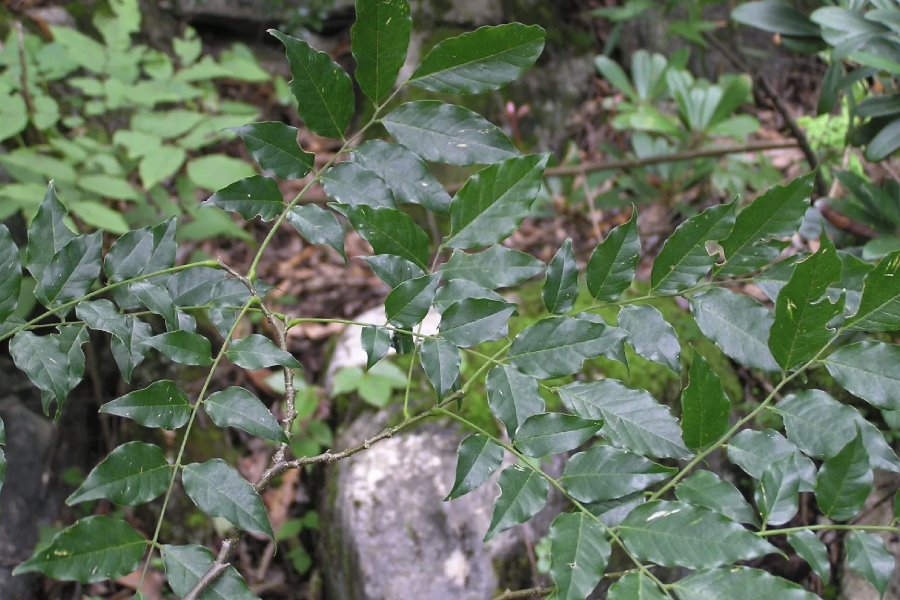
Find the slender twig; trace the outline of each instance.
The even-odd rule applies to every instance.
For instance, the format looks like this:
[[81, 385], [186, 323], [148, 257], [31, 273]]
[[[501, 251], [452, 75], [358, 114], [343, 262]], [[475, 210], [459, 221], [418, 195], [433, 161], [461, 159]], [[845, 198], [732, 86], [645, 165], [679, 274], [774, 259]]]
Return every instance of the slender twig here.
[[531, 588], [514, 591], [508, 590], [499, 595], [494, 597], [492, 600], [515, 600], [531, 598], [538, 598], [548, 596], [554, 591], [554, 588], [540, 586]]
[[822, 524], [818, 525], [809, 525], [780, 529], [772, 529], [764, 531], [756, 532], [756, 535], [760, 537], [766, 537], [774, 535], [786, 534], [809, 530], [813, 531], [828, 530], [863, 531], [878, 531], [894, 533], [900, 533], [900, 528], [888, 526], [868, 525], [863, 525]]
[[[21, 22], [17, 20], [15, 23], [16, 27], [16, 34], [19, 53], [21, 74], [20, 75], [20, 81], [22, 88], [22, 92], [30, 122], [34, 125], [36, 110], [31, 95], [28, 84], [28, 73], [25, 47], [23, 29]], [[40, 137], [40, 131], [35, 128]]]

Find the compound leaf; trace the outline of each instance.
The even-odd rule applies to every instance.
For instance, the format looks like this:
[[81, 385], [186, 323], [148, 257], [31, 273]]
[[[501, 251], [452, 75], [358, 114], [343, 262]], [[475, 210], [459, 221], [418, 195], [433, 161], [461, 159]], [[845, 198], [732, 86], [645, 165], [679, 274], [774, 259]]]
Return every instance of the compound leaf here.
[[728, 457], [731, 462], [738, 466], [754, 479], [760, 479], [767, 468], [773, 463], [791, 454], [796, 453], [800, 470], [800, 491], [813, 491], [815, 485], [816, 473], [815, 466], [811, 460], [799, 453], [797, 447], [777, 432], [770, 429], [758, 431], [748, 429], [741, 432], [732, 439], [727, 448]]

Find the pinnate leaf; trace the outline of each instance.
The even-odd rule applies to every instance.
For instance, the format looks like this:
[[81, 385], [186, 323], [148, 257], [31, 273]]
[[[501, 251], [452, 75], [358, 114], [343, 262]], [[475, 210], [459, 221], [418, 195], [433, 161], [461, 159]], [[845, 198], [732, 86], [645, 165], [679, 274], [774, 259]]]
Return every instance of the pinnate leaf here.
[[385, 300], [385, 311], [388, 321], [395, 326], [409, 330], [422, 321], [427, 314], [430, 308], [440, 281], [440, 276], [436, 274], [432, 274], [405, 281], [392, 290]]
[[571, 238], [568, 238], [561, 247], [549, 264], [547, 270], [547, 276], [542, 291], [542, 299], [547, 310], [554, 314], [564, 314], [571, 310], [574, 305], [578, 292], [578, 267], [572, 246]]
[[588, 289], [592, 297], [600, 301], [614, 301], [631, 285], [640, 256], [640, 239], [637, 228], [637, 209], [633, 206], [631, 220], [616, 227], [610, 231], [606, 239], [595, 248], [587, 265], [585, 275]]
[[382, 207], [397, 208], [397, 203], [391, 190], [383, 178], [356, 162], [345, 161], [329, 169], [322, 174], [320, 181], [327, 195], [336, 202], [351, 205], [365, 205], [375, 208]]
[[493, 415], [505, 425], [510, 439], [514, 441], [518, 427], [531, 416], [545, 412], [545, 403], [539, 392], [538, 383], [536, 379], [521, 372], [513, 366], [507, 365], [497, 365], [490, 370], [486, 379], [486, 386], [488, 397], [488, 404]]
[[355, 230], [371, 245], [375, 254], [390, 254], [410, 261], [422, 270], [426, 270], [429, 254], [429, 237], [408, 215], [398, 210], [386, 207], [373, 208], [366, 205], [357, 205], [335, 204], [334, 208], [346, 216]]
[[186, 424], [189, 418], [191, 408], [185, 393], [178, 389], [174, 382], [169, 380], [160, 380], [145, 388], [131, 392], [101, 406], [100, 412], [129, 418], [146, 427], [154, 428], [158, 427], [171, 430], [177, 429]]
[[391, 90], [405, 61], [412, 27], [408, 0], [363, 0], [356, 5], [356, 22], [351, 28], [351, 50], [357, 64], [355, 79], [364, 93], [376, 104]]
[[807, 455], [816, 458], [824, 459], [833, 457], [856, 436], [855, 412], [853, 408], [841, 404], [823, 391], [813, 389], [790, 395], [777, 404], [774, 410], [783, 420], [788, 439]]
[[480, 253], [468, 254], [459, 250], [455, 250], [448, 261], [440, 267], [440, 272], [445, 279], [450, 280], [463, 279], [472, 281], [485, 288], [490, 289], [514, 286], [544, 272], [545, 267], [543, 263], [530, 255], [498, 245], [495, 245]]
[[272, 538], [274, 535], [262, 500], [251, 484], [223, 460], [215, 459], [204, 462], [186, 465], [182, 473], [182, 479], [185, 492], [198, 507], [209, 516], [225, 518], [235, 526], [249, 532], [262, 534]]
[[713, 371], [704, 357], [695, 350], [692, 364], [690, 369], [688, 386], [683, 390], [681, 399], [682, 409], [682, 428], [685, 445], [691, 448], [702, 448], [718, 440], [725, 432], [729, 426], [730, 403], [724, 392], [719, 376]]
[[284, 123], [276, 121], [251, 123], [231, 130], [242, 138], [249, 152], [263, 170], [270, 172], [278, 178], [288, 180], [300, 179], [309, 173], [314, 165], [314, 154], [305, 152], [299, 145], [297, 137], [299, 130]]
[[826, 460], [820, 469], [816, 481], [816, 488], [815, 492], [817, 504], [824, 514], [835, 521], [845, 521], [856, 515], [862, 508], [873, 486], [873, 475], [865, 445], [862, 438], [862, 434], [858, 433], [837, 455]]
[[502, 470], [498, 482], [501, 492], [499, 496], [495, 499], [491, 522], [484, 539], [485, 543], [492, 539], [495, 535], [527, 521], [537, 513], [546, 503], [549, 489], [549, 485], [545, 479], [533, 469], [514, 465]]
[[207, 366], [212, 363], [210, 342], [204, 336], [186, 331], [172, 331], [149, 338], [145, 343], [149, 346], [156, 349], [173, 361], [181, 364]]
[[200, 206], [216, 206], [222, 209], [235, 212], [246, 219], [251, 219], [259, 215], [263, 221], [269, 221], [278, 216], [284, 207], [284, 199], [274, 179], [258, 175], [254, 175], [237, 181], [217, 191], [205, 202]]
[[507, 321], [516, 310], [516, 306], [505, 301], [481, 298], [467, 298], [454, 303], [447, 307], [443, 312], [439, 328], [442, 337], [452, 342], [459, 347], [468, 347], [503, 337], [508, 332]]
[[855, 531], [850, 533], [846, 543], [848, 566], [854, 571], [864, 576], [878, 591], [883, 598], [891, 578], [894, 568], [894, 557], [886, 549], [882, 539], [878, 534], [859, 531]]
[[577, 416], [558, 413], [540, 413], [532, 416], [525, 420], [519, 427], [516, 434], [516, 445], [523, 454], [534, 457], [541, 457], [571, 450], [576, 448], [589, 440], [599, 431], [603, 424], [602, 420], [588, 420]]
[[634, 349], [637, 354], [648, 360], [664, 365], [677, 375], [681, 375], [681, 347], [675, 330], [665, 319], [658, 309], [649, 305], [627, 305], [620, 310], [618, 317], [618, 326], [628, 332], [628, 341]]
[[301, 368], [300, 364], [292, 354], [276, 346], [270, 339], [258, 334], [254, 334], [233, 342], [225, 354], [231, 362], [245, 369], [257, 369], [279, 365], [290, 368]]
[[172, 469], [160, 448], [155, 445], [134, 441], [123, 444], [115, 449], [100, 463], [91, 472], [79, 488], [69, 496], [66, 502], [69, 506], [82, 502], [104, 498], [118, 505], [127, 506], [135, 506], [149, 502], [166, 491], [172, 474]]
[[813, 531], [807, 530], [803, 530], [788, 534], [788, 541], [800, 557], [807, 561], [812, 569], [823, 581], [827, 585], [830, 578], [831, 567], [826, 547]]
[[501, 465], [504, 451], [502, 447], [498, 445], [489, 438], [480, 434], [473, 434], [462, 440], [459, 446], [455, 480], [453, 487], [445, 500], [452, 500], [462, 496], [474, 490], [486, 482]]
[[246, 389], [235, 386], [231, 386], [206, 398], [203, 403], [203, 408], [217, 426], [222, 427], [235, 427], [254, 435], [277, 442], [285, 443], [289, 441], [287, 437], [274, 416], [256, 396]]
[[822, 360], [829, 372], [842, 387], [876, 407], [886, 410], [900, 410], [900, 349], [894, 344], [870, 341], [854, 343], [843, 347]]
[[437, 179], [432, 175], [424, 161], [417, 155], [406, 147], [399, 144], [380, 140], [370, 140], [353, 149], [353, 158], [365, 168], [375, 173], [384, 180], [391, 189], [396, 201], [420, 204], [436, 214], [448, 214], [451, 198]]
[[740, 491], [731, 484], [721, 479], [714, 473], [710, 471], [700, 470], [678, 484], [675, 488], [675, 494], [678, 500], [697, 506], [705, 507], [722, 514], [735, 522], [756, 525], [758, 521], [754, 510], [744, 498]]
[[603, 527], [582, 511], [558, 514], [551, 525], [549, 535], [551, 542], [551, 563], [550, 572], [556, 587], [556, 597], [560, 600], [583, 600], [593, 591], [603, 576], [611, 554], [611, 548], [606, 538]]
[[611, 446], [594, 446], [588, 450], [575, 455], [568, 462], [560, 482], [572, 497], [582, 502], [592, 503], [616, 499], [641, 490], [655, 483], [665, 480], [675, 473], [675, 469], [656, 464], [640, 455], [618, 449]]

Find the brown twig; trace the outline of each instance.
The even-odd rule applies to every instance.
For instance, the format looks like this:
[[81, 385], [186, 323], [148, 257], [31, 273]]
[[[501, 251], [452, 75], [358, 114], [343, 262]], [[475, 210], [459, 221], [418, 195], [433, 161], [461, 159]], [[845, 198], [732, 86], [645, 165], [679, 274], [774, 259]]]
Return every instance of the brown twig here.
[[35, 113], [36, 113], [29, 89], [28, 89], [27, 66], [26, 53], [24, 43], [24, 38], [23, 27], [20, 21], [15, 21], [16, 27], [17, 41], [19, 53], [21, 73], [20, 78], [20, 82], [22, 86], [22, 93], [26, 106], [30, 122], [34, 122]]
[[538, 598], [548, 596], [553, 592], [554, 588], [540, 586], [516, 591], [507, 590], [501, 594], [493, 598], [492, 600], [512, 600], [532, 598]]

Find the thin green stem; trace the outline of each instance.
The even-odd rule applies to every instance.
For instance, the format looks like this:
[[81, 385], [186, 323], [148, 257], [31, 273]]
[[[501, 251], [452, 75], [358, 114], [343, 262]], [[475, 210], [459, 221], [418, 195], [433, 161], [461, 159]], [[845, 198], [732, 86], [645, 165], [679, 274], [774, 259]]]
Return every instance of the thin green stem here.
[[880, 531], [894, 533], [900, 533], [900, 528], [889, 526], [866, 525], [819, 524], [807, 526], [778, 529], [772, 529], [764, 531], [756, 532], [756, 535], [760, 537], [766, 537], [774, 535], [787, 534], [809, 530], [813, 531], [832, 530], [859, 531]]

